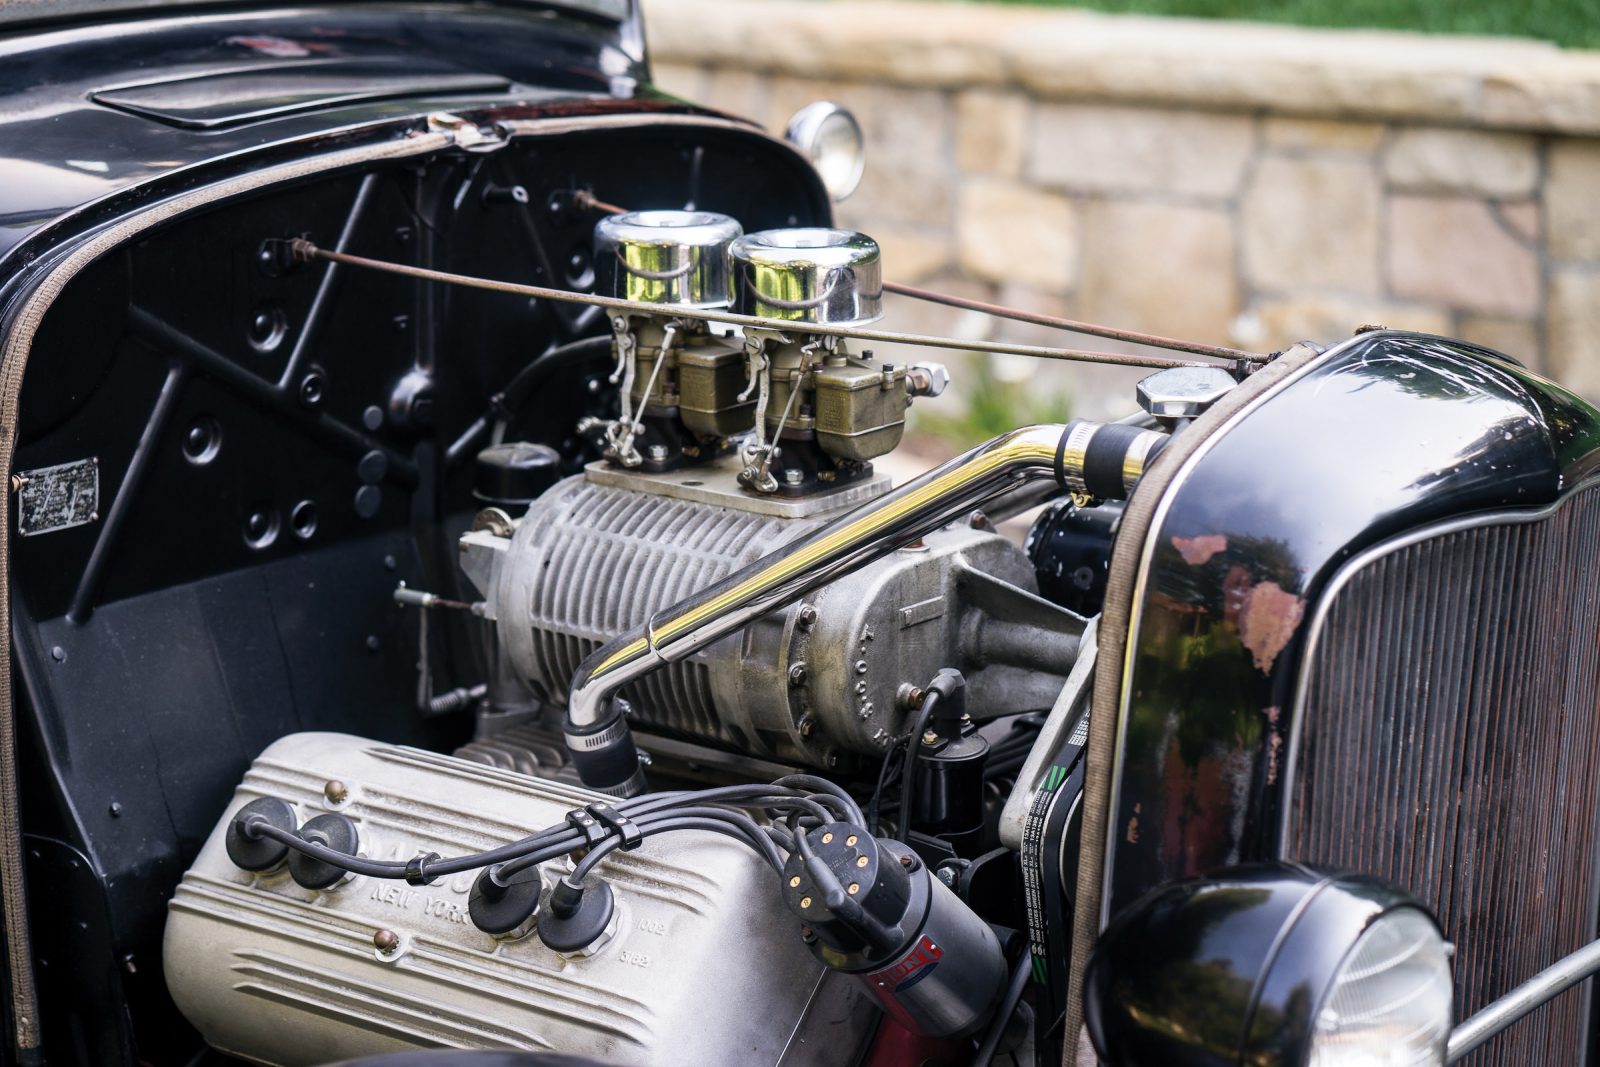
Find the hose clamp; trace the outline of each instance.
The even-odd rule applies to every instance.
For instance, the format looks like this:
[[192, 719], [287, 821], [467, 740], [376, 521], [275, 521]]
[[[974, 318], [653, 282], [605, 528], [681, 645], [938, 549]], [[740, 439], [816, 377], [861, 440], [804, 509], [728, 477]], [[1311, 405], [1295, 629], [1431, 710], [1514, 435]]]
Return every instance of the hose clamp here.
[[1063, 434], [1057, 451], [1056, 474], [1059, 484], [1070, 491], [1080, 493], [1088, 491], [1085, 476], [1089, 446], [1097, 431], [1101, 428], [1099, 424], [1076, 419]]

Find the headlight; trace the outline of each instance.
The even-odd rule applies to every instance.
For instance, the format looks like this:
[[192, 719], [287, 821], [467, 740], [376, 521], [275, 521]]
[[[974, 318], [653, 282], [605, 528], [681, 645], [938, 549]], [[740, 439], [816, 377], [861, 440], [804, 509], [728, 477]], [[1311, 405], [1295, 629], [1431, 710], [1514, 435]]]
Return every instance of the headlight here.
[[864, 170], [864, 141], [860, 125], [850, 111], [835, 102], [819, 101], [800, 109], [789, 121], [785, 137], [810, 159], [832, 198], [840, 202], [853, 193], [859, 184]]
[[1451, 1025], [1452, 994], [1447, 946], [1431, 918], [1414, 908], [1401, 908], [1377, 918], [1363, 933], [1335, 979], [1316, 1018], [1310, 1067], [1338, 1067], [1379, 1064], [1407, 1067], [1442, 1063]]
[[1086, 1017], [1094, 1044], [1105, 1063], [1126, 1067], [1184, 1064], [1243, 1063], [1258, 1067], [1341, 1067], [1358, 1064], [1385, 1067], [1440, 1067], [1453, 1020], [1449, 948], [1432, 916], [1407, 894], [1373, 878], [1326, 874], [1293, 864], [1263, 864], [1221, 872], [1217, 877], [1162, 886], [1119, 914], [1098, 941], [1086, 978]]

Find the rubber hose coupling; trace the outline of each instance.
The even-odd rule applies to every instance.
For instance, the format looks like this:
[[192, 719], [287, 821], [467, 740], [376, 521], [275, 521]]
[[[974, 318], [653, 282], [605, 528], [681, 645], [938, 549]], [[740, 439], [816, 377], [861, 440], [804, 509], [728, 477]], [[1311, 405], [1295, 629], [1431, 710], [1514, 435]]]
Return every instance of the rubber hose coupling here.
[[588, 728], [577, 727], [569, 718], [564, 725], [564, 738], [575, 768], [584, 786], [609, 795], [624, 798], [636, 796], [645, 790], [646, 782], [638, 751], [629, 727], [616, 701], [612, 701], [612, 714], [604, 721]]
[[1057, 446], [1055, 467], [1057, 481], [1063, 488], [1102, 500], [1120, 500], [1128, 497], [1144, 472], [1169, 442], [1169, 436], [1161, 432], [1118, 423], [1103, 424], [1074, 419], [1067, 425]]

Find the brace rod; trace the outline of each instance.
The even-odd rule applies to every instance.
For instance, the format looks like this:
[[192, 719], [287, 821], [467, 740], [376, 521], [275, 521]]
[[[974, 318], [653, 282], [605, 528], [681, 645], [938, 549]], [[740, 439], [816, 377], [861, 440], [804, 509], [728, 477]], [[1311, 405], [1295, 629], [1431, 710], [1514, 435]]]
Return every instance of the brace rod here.
[[[302, 263], [318, 259], [441, 283], [543, 299], [597, 306], [615, 311], [660, 314], [666, 311], [676, 317], [780, 331], [797, 331], [817, 335], [847, 337], [875, 343], [899, 344], [1141, 368], [1207, 367], [1215, 364], [1166, 357], [1112, 353], [928, 336], [924, 335], [799, 322], [738, 314], [726, 311], [664, 306], [579, 292], [451, 273], [322, 249], [307, 239], [295, 238], [290, 243], [293, 256]], [[1243, 370], [1238, 359], [1232, 360], [1234, 370]]]
[[[901, 283], [885, 282], [882, 287], [887, 291], [923, 301], [1051, 328], [1131, 343], [1223, 359], [1255, 363], [1270, 362], [1274, 355], [1247, 351], [1036, 313], [1008, 306], [969, 299]], [[626, 209], [599, 199], [586, 189], [573, 193], [572, 204], [579, 209], [614, 215], [626, 213]]]
[[883, 288], [887, 291], [922, 301], [1061, 330], [1153, 347], [1162, 348], [1222, 359], [1253, 363], [1263, 363], [1272, 360], [1270, 355], [1102, 325], [1032, 312], [1008, 306], [975, 300], [895, 282], [883, 282]]

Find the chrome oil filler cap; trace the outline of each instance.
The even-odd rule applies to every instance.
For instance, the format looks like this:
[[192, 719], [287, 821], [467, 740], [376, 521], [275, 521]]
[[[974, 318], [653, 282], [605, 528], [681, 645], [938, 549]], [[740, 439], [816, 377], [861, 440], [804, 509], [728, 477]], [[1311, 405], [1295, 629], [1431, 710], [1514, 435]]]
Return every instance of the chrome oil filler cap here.
[[596, 292], [602, 295], [669, 307], [720, 308], [728, 306], [733, 297], [729, 253], [730, 245], [743, 233], [740, 224], [729, 216], [711, 212], [680, 210], [651, 210], [622, 213], [602, 219], [595, 227], [595, 252]]
[[864, 325], [882, 317], [882, 278], [879, 246], [872, 238], [858, 232], [831, 228], [793, 228], [762, 231], [742, 237], [733, 243], [732, 256], [735, 267], [735, 309], [738, 313], [806, 324], [833, 325]]

